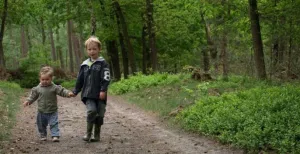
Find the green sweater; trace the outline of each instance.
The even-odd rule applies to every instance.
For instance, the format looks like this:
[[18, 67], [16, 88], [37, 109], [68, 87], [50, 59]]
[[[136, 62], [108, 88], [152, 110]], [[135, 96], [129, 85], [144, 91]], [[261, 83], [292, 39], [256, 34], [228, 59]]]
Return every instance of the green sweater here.
[[53, 82], [51, 85], [47, 86], [41, 86], [40, 84], [37, 86], [33, 88], [32, 88], [30, 96], [28, 97], [26, 101], [31, 103], [30, 104], [37, 100], [38, 104], [38, 111], [42, 113], [50, 113], [57, 112], [58, 108], [57, 101], [57, 95], [59, 95], [63, 97], [68, 97], [68, 95], [71, 91], [68, 90], [62, 87], [63, 86], [55, 85]]

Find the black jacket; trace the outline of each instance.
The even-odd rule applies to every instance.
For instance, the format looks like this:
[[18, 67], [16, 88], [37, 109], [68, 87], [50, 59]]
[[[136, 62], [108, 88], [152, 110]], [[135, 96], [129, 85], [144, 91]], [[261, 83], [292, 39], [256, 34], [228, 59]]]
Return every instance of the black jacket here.
[[109, 67], [105, 60], [101, 57], [99, 57], [89, 68], [88, 63], [90, 62], [90, 58], [84, 61], [81, 65], [78, 75], [75, 88], [72, 92], [76, 95], [81, 91], [82, 91], [81, 96], [82, 101], [85, 103], [86, 99], [94, 99], [98, 100], [99, 98], [99, 94], [102, 90], [102, 92], [107, 92], [108, 86], [110, 82], [110, 72]]

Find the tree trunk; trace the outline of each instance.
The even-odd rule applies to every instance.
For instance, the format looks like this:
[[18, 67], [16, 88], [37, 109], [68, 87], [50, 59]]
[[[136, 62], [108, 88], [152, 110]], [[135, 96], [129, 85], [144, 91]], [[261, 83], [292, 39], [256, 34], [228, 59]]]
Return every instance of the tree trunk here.
[[201, 13], [201, 17], [203, 22], [205, 26], [206, 37], [207, 39], [208, 48], [202, 50], [203, 57], [204, 71], [206, 73], [208, 73], [210, 69], [210, 63], [209, 58], [208, 51], [212, 51], [211, 50], [213, 43], [210, 37], [210, 31], [209, 27], [206, 22], [204, 18], [204, 13]]
[[281, 66], [284, 62], [285, 56], [284, 58], [285, 54], [284, 54], [286, 50], [286, 42], [287, 44], [286, 40], [285, 42], [286, 38], [285, 36], [280, 37], [283, 39], [281, 41], [280, 39], [278, 54], [278, 62]]
[[92, 0], [89, 0], [89, 4], [91, 16], [91, 35], [94, 36], [95, 36], [96, 32], [96, 20], [93, 7], [93, 3]]
[[113, 2], [115, 9], [116, 12], [120, 18], [120, 22], [122, 27], [122, 31], [124, 36], [124, 39], [126, 43], [126, 47], [128, 51], [128, 55], [130, 66], [132, 73], [135, 73], [136, 71], [136, 67], [134, 55], [132, 44], [131, 44], [128, 32], [128, 30], [124, 15], [123, 14], [121, 8], [119, 4], [116, 0], [113, 0]]
[[121, 27], [120, 18], [119, 14], [115, 11], [117, 23], [119, 36], [119, 40], [121, 48], [122, 58], [123, 64], [123, 68], [124, 78], [127, 79], [129, 74], [128, 58], [128, 54], [127, 54], [128, 52], [126, 46], [124, 42], [124, 36], [123, 36]]
[[[80, 49], [79, 53], [79, 57], [82, 62], [84, 59], [84, 53], [85, 49], [83, 35], [84, 37], [83, 30], [84, 30], [83, 26], [84, 26], [81, 20], [81, 19], [80, 17], [79, 22], [79, 34], [80, 32], [79, 41], [79, 51]], [[81, 11], [79, 10], [78, 12], [80, 13]], [[81, 17], [81, 14], [79, 16]]]
[[146, 24], [144, 24], [142, 30], [142, 51], [143, 55], [142, 70], [143, 74], [147, 74], [147, 69], [149, 66], [148, 67], [149, 60], [148, 62], [149, 57], [149, 53], [147, 49], [146, 41], [147, 31], [146, 33], [147, 29], [147, 28]]
[[[108, 40], [105, 42], [106, 44], [108, 54], [111, 60], [110, 67], [113, 72], [114, 75], [116, 80], [120, 80], [121, 78], [120, 64], [119, 60], [119, 56], [118, 49], [116, 43], [117, 41], [113, 39], [114, 40]], [[104, 2], [103, 0], [99, 0], [101, 8], [101, 9], [103, 12], [105, 17], [111, 17], [108, 19], [114, 20], [113, 14], [109, 14], [105, 11], [105, 7]], [[105, 28], [109, 27], [108, 22], [106, 21], [104, 21], [103, 24]], [[114, 7], [113, 5], [112, 7]], [[128, 66], [127, 67], [128, 69]]]
[[53, 37], [53, 33], [52, 28], [49, 28], [50, 39], [51, 45], [51, 47], [52, 51], [51, 49], [52, 60], [55, 61], [57, 60], [56, 54], [55, 45]]
[[222, 38], [221, 52], [222, 58], [223, 75], [223, 79], [227, 81], [228, 79], [228, 65], [227, 50], [227, 34], [225, 30], [224, 30]]
[[[60, 45], [58, 45], [56, 46], [57, 56], [60, 62], [60, 67], [63, 69], [65, 69], [64, 61], [63, 58], [64, 60], [63, 56], [62, 49]], [[59, 28], [57, 28], [56, 31], [56, 40], [58, 43], [56, 44], [59, 44], [60, 37], [58, 36], [60, 36], [59, 32]]]
[[152, 68], [155, 73], [157, 70], [157, 63], [158, 65], [157, 54], [156, 42], [154, 26], [153, 13], [153, 1], [151, 0], [146, 0], [147, 16], [147, 24], [149, 40], [149, 47], [151, 55], [151, 58]]
[[7, 0], [2, 1], [4, 2], [4, 3], [3, 7], [4, 6], [1, 19], [1, 23], [0, 36], [0, 66], [4, 68], [5, 68], [5, 60], [4, 56], [3, 43], [3, 39], [5, 27], [6, 20], [7, 14], [8, 4]]
[[[204, 17], [204, 13], [202, 11], [201, 15], [202, 21], [205, 27], [206, 38], [207, 42], [207, 54], [210, 54], [210, 56], [214, 65], [216, 73], [218, 72], [217, 55], [217, 50], [215, 46], [215, 44], [211, 37], [211, 33], [210, 26], [206, 21]], [[207, 62], [208, 60], [208, 66], [206, 67], [209, 67], [208, 70], [209, 72], [210, 68], [210, 60], [208, 58]]]
[[119, 58], [118, 51], [116, 43], [116, 41], [111, 41], [108, 43], [108, 47], [107, 47], [109, 50], [110, 51], [109, 54], [111, 58], [113, 71], [113, 76], [116, 81], [119, 81], [121, 79], [120, 66], [118, 65], [113, 65], [115, 64], [119, 64]]
[[257, 7], [257, 1], [255, 0], [249, 0], [249, 7], [251, 26], [252, 37], [254, 50], [255, 63], [256, 67], [257, 75], [260, 79], [265, 79], [267, 78], [266, 74], [264, 58], [263, 47], [261, 36], [260, 28], [259, 17]]
[[[224, 25], [223, 32], [222, 40], [221, 47], [222, 45], [221, 50], [222, 60], [223, 76], [223, 80], [227, 81], [228, 79], [228, 65], [227, 48], [227, 43], [228, 41], [227, 36], [228, 32], [227, 34], [228, 28], [227, 30], [226, 20], [229, 19], [230, 15], [230, 5], [229, 5], [227, 0], [224, 0], [222, 1], [224, 10], [223, 19], [223, 27]], [[227, 9], [226, 8], [227, 5]], [[227, 12], [225, 11], [227, 10]]]
[[73, 57], [72, 42], [72, 21], [69, 19], [67, 22], [67, 26], [68, 38], [68, 42], [69, 58], [69, 66], [70, 72], [74, 73], [74, 68]]
[[29, 28], [27, 25], [25, 28], [25, 33], [27, 38], [28, 50], [28, 52], [31, 48], [32, 47], [30, 34], [29, 29]]
[[79, 43], [79, 39], [76, 35], [76, 34], [73, 33], [72, 36], [73, 48], [75, 59], [75, 63], [76, 65], [75, 70], [77, 70], [79, 68], [80, 64], [81, 61], [79, 57], [81, 56], [79, 56], [80, 52]]
[[25, 26], [23, 25], [21, 25], [21, 53], [23, 58], [27, 56], [28, 52], [28, 47], [27, 40], [25, 39], [27, 39], [25, 31]]
[[293, 22], [294, 21], [290, 20], [289, 25], [289, 30], [290, 28], [289, 33], [289, 47], [288, 51], [287, 64], [287, 76], [290, 77], [291, 77], [293, 73], [292, 72], [291, 65], [293, 58], [292, 60], [292, 55], [293, 39]]
[[42, 36], [42, 44], [45, 45], [46, 37], [44, 25], [44, 21], [43, 17], [40, 17], [41, 30]]

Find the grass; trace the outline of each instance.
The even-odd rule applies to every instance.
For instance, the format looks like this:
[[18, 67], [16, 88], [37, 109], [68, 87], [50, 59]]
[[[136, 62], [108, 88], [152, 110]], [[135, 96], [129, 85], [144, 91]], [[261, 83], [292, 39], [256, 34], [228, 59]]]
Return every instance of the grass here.
[[3, 81], [0, 81], [0, 122], [1, 120], [0, 127], [0, 141], [3, 141], [8, 140], [11, 132], [11, 130], [16, 121], [16, 113], [19, 109], [20, 101], [20, 95], [21, 97], [23, 91], [18, 84], [14, 83], [7, 82]]

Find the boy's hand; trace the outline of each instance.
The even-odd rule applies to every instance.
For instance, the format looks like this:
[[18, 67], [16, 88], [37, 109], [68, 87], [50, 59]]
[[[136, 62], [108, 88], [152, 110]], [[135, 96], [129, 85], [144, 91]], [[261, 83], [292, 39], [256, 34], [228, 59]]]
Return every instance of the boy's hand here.
[[70, 97], [75, 97], [76, 95], [72, 92], [71, 92], [67, 95]]
[[30, 102], [25, 101], [24, 103], [23, 101], [23, 106], [25, 107], [31, 104], [30, 103]]
[[100, 92], [99, 97], [100, 100], [105, 100], [106, 98], [106, 92]]

